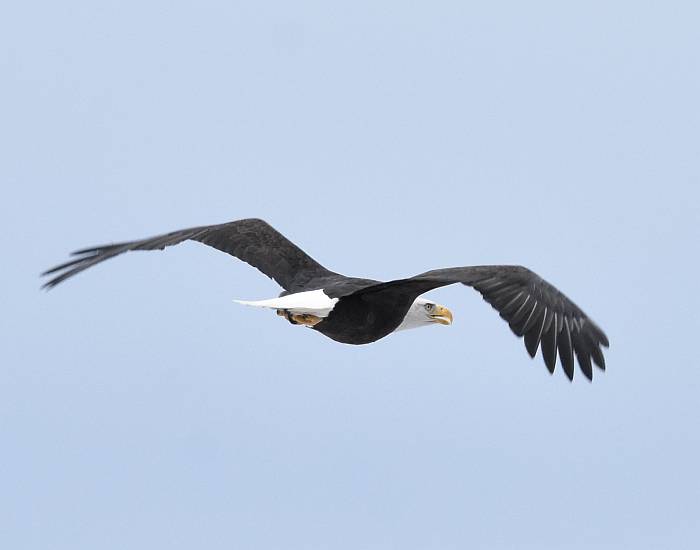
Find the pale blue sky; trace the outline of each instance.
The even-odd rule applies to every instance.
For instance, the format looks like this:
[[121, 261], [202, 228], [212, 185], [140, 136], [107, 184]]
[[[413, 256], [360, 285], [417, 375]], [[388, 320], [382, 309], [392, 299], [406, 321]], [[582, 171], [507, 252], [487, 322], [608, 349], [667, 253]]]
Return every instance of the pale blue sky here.
[[[191, 2], [67, 2], [13, 2], [0, 13], [0, 75], [3, 284], [0, 358], [0, 547], [10, 549], [279, 549], [283, 550], [697, 548], [700, 543], [700, 363], [697, 358], [700, 146], [700, 10], [695, 2], [427, 2]], [[550, 378], [539, 356], [533, 362], [497, 314], [470, 289], [453, 287], [431, 294], [455, 312], [454, 326], [408, 331], [363, 348], [340, 345], [268, 313], [237, 306], [230, 300], [270, 298], [279, 288], [247, 265], [203, 246], [189, 243], [162, 253], [131, 254], [93, 269], [48, 293], [40, 292], [38, 274], [76, 248], [250, 216], [264, 217], [331, 269], [352, 275], [389, 279], [445, 266], [520, 262], [560, 287], [604, 328], [611, 340], [607, 373], [569, 384], [560, 369]]]

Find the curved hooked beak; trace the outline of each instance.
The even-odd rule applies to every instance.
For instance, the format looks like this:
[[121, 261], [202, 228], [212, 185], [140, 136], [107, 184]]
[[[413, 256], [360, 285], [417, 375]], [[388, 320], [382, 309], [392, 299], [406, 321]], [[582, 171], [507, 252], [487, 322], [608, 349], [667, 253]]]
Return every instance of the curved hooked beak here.
[[432, 322], [434, 322], [445, 325], [451, 325], [453, 321], [453, 316], [450, 310], [444, 306], [440, 305], [436, 305], [434, 309], [434, 313], [430, 315]]

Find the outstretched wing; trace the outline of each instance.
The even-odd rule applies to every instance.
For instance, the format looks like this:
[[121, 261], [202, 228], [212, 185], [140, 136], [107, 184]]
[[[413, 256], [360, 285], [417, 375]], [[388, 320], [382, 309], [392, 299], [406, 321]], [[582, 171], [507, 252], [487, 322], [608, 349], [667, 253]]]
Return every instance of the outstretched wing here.
[[222, 224], [185, 229], [141, 240], [95, 247], [79, 250], [73, 253], [77, 258], [46, 271], [43, 275], [55, 275], [42, 286], [50, 288], [86, 269], [108, 259], [133, 250], [161, 250], [188, 240], [197, 241], [227, 253], [246, 262], [274, 280], [287, 291], [294, 292], [304, 290], [309, 283], [315, 279], [336, 275], [325, 268], [264, 221], [259, 219], [245, 219]]
[[365, 293], [402, 289], [417, 296], [432, 289], [455, 283], [461, 283], [472, 287], [481, 293], [482, 297], [495, 308], [517, 336], [524, 337], [525, 345], [529, 354], [534, 357], [540, 344], [545, 364], [550, 372], [554, 372], [558, 352], [561, 364], [569, 380], [574, 378], [574, 354], [584, 375], [591, 381], [593, 375], [592, 362], [604, 371], [606, 363], [600, 346], [609, 347], [609, 342], [603, 331], [573, 302], [556, 288], [533, 272], [521, 266], [473, 266], [433, 270], [413, 277], [372, 286], [359, 291]]

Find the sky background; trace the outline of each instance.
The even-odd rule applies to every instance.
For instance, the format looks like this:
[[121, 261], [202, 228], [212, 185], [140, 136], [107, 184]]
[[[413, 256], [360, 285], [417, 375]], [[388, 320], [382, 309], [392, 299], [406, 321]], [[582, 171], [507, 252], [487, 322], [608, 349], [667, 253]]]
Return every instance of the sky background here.
[[[700, 10], [695, 2], [117, 2], [12, 2], [0, 8], [0, 162], [3, 269], [0, 326], [0, 547], [11, 549], [190, 549], [372, 550], [697, 548], [700, 543], [700, 365], [697, 357], [700, 218]], [[329, 268], [350, 275], [389, 279], [446, 266], [499, 263], [525, 264], [563, 290], [605, 329], [610, 339], [607, 371], [588, 383], [578, 370], [571, 385], [559, 367], [552, 377], [476, 292], [455, 285], [429, 295], [454, 311], [455, 325], [403, 332], [366, 347], [343, 346], [265, 312], [238, 306], [231, 301], [276, 296], [279, 287], [241, 261], [190, 242], [162, 253], [133, 253], [99, 266], [48, 293], [39, 291], [39, 272], [63, 260], [76, 248], [252, 216], [265, 218]]]

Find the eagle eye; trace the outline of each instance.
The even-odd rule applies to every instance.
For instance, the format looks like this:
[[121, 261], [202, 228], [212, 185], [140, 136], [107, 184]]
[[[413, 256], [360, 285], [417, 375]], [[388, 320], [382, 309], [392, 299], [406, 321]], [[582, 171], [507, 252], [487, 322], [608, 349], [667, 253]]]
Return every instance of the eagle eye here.
[[427, 303], [429, 304], [425, 304], [424, 308], [425, 306], [426, 311], [431, 311], [433, 309], [434, 305], [435, 304]]

